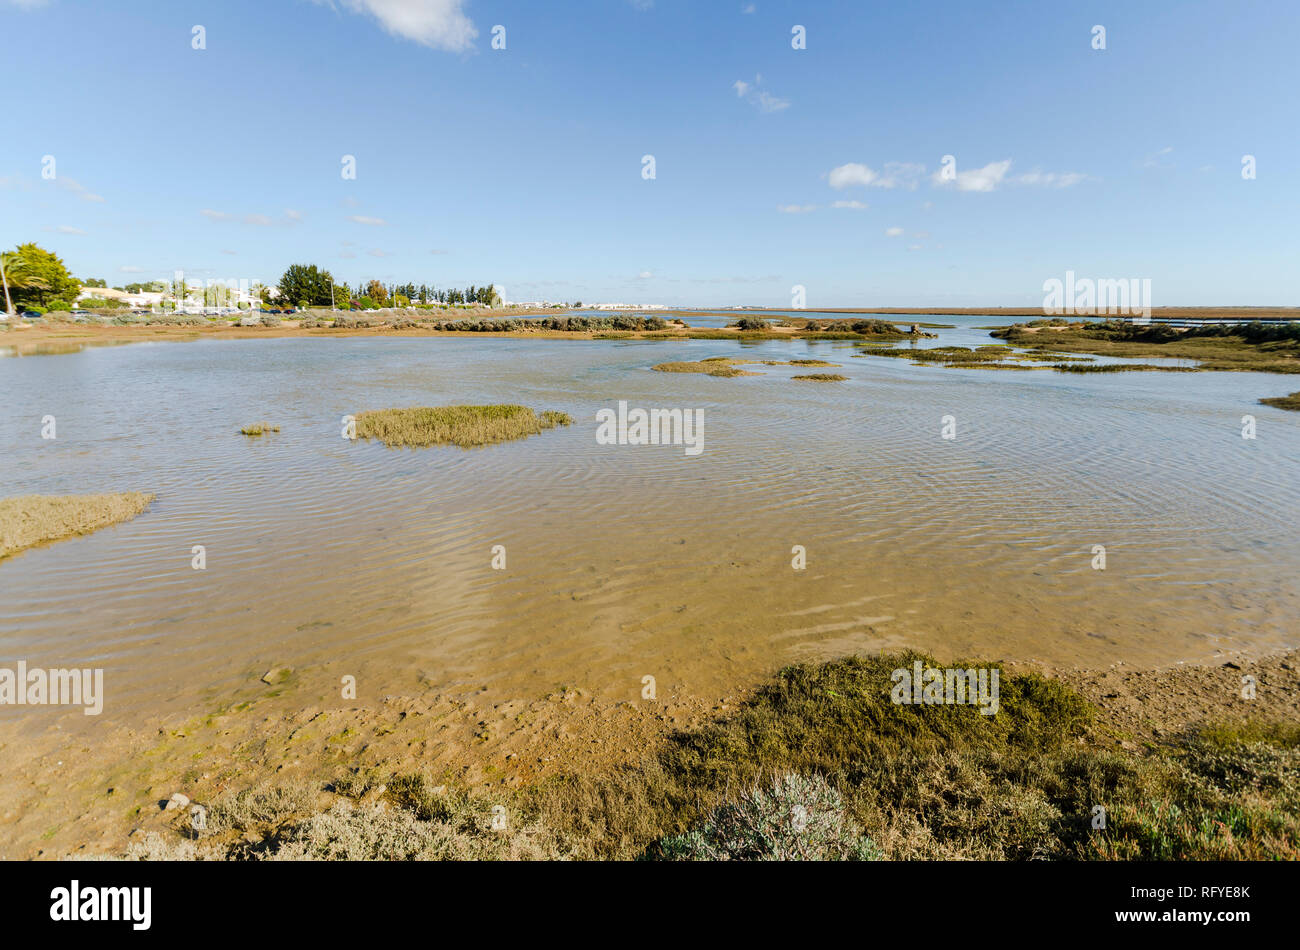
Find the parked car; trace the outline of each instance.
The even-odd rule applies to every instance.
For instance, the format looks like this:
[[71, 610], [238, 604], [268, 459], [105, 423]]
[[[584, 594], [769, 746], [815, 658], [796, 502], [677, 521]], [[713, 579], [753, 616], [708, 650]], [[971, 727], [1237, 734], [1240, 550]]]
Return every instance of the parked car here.
[[33, 311], [26, 311], [21, 314], [22, 319], [33, 320], [40, 319], [43, 314]]

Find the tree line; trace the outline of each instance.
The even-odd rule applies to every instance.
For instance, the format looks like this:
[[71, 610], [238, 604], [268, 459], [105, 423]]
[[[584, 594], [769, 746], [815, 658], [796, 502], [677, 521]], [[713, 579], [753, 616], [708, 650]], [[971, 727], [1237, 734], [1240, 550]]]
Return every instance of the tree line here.
[[277, 285], [280, 302], [290, 306], [351, 308], [369, 309], [377, 307], [443, 304], [470, 304], [492, 306], [503, 302], [493, 285], [471, 286], [464, 288], [439, 288], [425, 284], [403, 283], [386, 284], [374, 279], [359, 284], [354, 288], [346, 282], [335, 281], [331, 273], [313, 265], [295, 264], [287, 268]]
[[[386, 284], [377, 280], [369, 280], [354, 288], [345, 282], [337, 282], [330, 273], [313, 265], [295, 264], [287, 268], [277, 284], [278, 301], [281, 305], [357, 309], [424, 304], [495, 306], [503, 302], [493, 285], [439, 288], [427, 284], [401, 283]], [[3, 305], [6, 311], [71, 309], [83, 288], [106, 288], [105, 280], [93, 278], [82, 281], [73, 276], [60, 257], [30, 241], [0, 254], [0, 273], [4, 294]], [[169, 293], [184, 299], [191, 289], [165, 280], [129, 284], [115, 289], [133, 293], [148, 291]], [[229, 288], [210, 287], [204, 291], [205, 305], [223, 305], [232, 292]], [[270, 289], [256, 284], [253, 290], [265, 304], [271, 302]]]

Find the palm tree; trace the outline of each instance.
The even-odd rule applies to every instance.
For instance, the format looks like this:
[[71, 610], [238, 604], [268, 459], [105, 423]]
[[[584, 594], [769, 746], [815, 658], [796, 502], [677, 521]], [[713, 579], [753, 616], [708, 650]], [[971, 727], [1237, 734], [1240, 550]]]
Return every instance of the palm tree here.
[[50, 289], [48, 282], [31, 271], [29, 263], [16, 251], [0, 252], [0, 274], [2, 274], [8, 314], [14, 313], [10, 292], [10, 288], [17, 290], [35, 290], [46, 291]]

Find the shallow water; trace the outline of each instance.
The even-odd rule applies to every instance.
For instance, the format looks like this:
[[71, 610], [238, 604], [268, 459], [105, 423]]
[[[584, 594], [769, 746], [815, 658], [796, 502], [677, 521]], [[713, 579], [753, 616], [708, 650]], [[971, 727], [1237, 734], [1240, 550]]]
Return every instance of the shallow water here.
[[[634, 699], [650, 674], [662, 695], [717, 696], [786, 662], [909, 645], [950, 657], [977, 656], [1069, 665], [1157, 665], [1297, 644], [1300, 417], [1255, 402], [1294, 390], [1294, 378], [1242, 373], [1076, 375], [915, 367], [903, 360], [856, 358], [847, 344], [357, 338], [146, 343], [0, 362], [7, 421], [0, 433], [4, 494], [152, 491], [158, 501], [135, 521], [21, 554], [0, 564], [0, 662], [106, 668], [106, 720], [143, 726], [165, 712], [207, 708], [279, 665], [302, 671], [309, 692], [355, 674], [369, 695], [487, 689], [494, 695], [536, 697], [567, 683], [608, 699]], [[522, 441], [479, 449], [396, 450], [340, 438], [340, 417], [363, 409], [497, 401], [570, 412], [576, 424]], [[599, 446], [594, 413], [621, 400], [638, 407], [703, 409], [704, 453], [689, 458], [679, 446]], [[842, 384], [791, 382], [803, 367], [749, 366], [764, 375], [729, 379], [649, 371], [653, 363], [718, 355], [777, 360], [813, 356], [841, 364]], [[70, 728], [89, 724], [79, 711], [0, 708], [0, 718]], [[991, 341], [977, 316], [929, 345], [977, 345]], [[237, 435], [240, 425], [266, 418], [282, 431], [255, 440]], [[1242, 415], [1258, 417], [1258, 439], [1241, 439]], [[41, 440], [41, 418], [56, 416], [58, 439]], [[792, 545], [807, 548], [807, 570], [791, 569]], [[192, 546], [206, 546], [207, 570], [191, 569]], [[495, 544], [506, 545], [507, 570], [490, 569]], [[956, 417], [957, 439], [940, 438], [942, 416]], [[1107, 570], [1091, 569], [1095, 544], [1106, 546]]]

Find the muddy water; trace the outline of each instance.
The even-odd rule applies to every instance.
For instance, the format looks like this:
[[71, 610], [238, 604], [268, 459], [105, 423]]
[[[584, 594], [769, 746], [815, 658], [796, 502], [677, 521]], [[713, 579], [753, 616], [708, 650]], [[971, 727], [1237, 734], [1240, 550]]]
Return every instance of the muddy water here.
[[[1293, 379], [1255, 374], [1125, 374], [1089, 376], [916, 367], [827, 343], [611, 342], [347, 338], [143, 344], [0, 362], [6, 414], [0, 437], [4, 494], [151, 491], [158, 501], [136, 521], [18, 555], [0, 565], [0, 660], [44, 667], [104, 667], [108, 692], [102, 720], [143, 728], [163, 714], [198, 713], [239, 695], [269, 667], [293, 666], [304, 694], [337, 695], [340, 676], [356, 675], [363, 696], [486, 690], [489, 697], [539, 697], [565, 683], [612, 701], [638, 697], [643, 675], [655, 675], [661, 695], [717, 696], [786, 662], [911, 645], [949, 657], [998, 657], [1056, 665], [1160, 665], [1297, 645], [1300, 565], [1300, 418], [1254, 401], [1294, 390]], [[571, 413], [575, 426], [480, 450], [395, 450], [340, 438], [340, 417], [366, 408], [509, 401]], [[679, 446], [599, 446], [594, 413], [621, 400], [633, 406], [703, 410], [704, 453], [689, 458]], [[761, 376], [726, 379], [650, 372], [653, 363], [718, 355], [780, 360], [813, 356], [841, 363], [847, 383], [791, 382], [802, 367], [752, 366]], [[6, 729], [87, 729], [95, 720], [67, 710], [0, 708]], [[935, 344], [988, 342], [983, 317], [941, 334]], [[282, 431], [256, 440], [237, 435], [240, 425], [266, 418]], [[1241, 439], [1241, 416], [1258, 417], [1258, 439]], [[58, 439], [41, 440], [42, 416], [56, 416]], [[506, 546], [506, 570], [491, 569], [493, 545]], [[792, 570], [792, 546], [806, 548], [807, 570]], [[191, 568], [192, 546], [206, 547], [206, 570]], [[940, 438], [943, 416], [955, 416], [956, 440]], [[1106, 570], [1093, 570], [1093, 545], [1106, 546]]]

